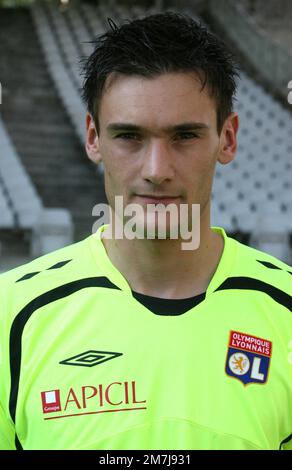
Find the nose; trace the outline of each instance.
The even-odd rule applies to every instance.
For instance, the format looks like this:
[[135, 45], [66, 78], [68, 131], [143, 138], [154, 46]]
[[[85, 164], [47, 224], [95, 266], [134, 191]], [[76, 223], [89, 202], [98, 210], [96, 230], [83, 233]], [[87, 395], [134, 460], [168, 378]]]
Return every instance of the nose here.
[[143, 161], [142, 174], [143, 179], [156, 185], [159, 185], [165, 181], [170, 180], [174, 177], [174, 173], [173, 160], [170, 150], [165, 142], [162, 141], [162, 139], [155, 138], [149, 145], [149, 146], [143, 157]]

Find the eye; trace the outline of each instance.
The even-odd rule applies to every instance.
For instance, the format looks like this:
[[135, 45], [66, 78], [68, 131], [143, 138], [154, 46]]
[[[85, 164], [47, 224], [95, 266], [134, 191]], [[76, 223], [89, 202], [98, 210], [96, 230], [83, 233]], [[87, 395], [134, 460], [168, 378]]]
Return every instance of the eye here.
[[119, 138], [125, 140], [139, 140], [140, 136], [138, 134], [134, 133], [121, 133], [116, 135], [115, 138]]
[[190, 132], [181, 132], [177, 134], [178, 141], [179, 140], [189, 140], [195, 138], [199, 137], [198, 136], [196, 133]]

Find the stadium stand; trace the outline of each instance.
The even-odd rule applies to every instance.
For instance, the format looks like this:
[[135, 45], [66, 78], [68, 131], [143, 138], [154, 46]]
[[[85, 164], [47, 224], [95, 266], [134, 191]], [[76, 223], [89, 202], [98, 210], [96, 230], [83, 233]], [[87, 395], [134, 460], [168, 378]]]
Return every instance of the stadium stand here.
[[292, 4], [290, 0], [279, 0], [276, 2], [273, 0], [242, 0], [242, 5], [245, 9], [247, 14], [252, 18], [257, 26], [262, 30], [266, 32], [271, 39], [278, 43], [281, 47], [287, 51], [292, 51], [292, 35], [291, 26]]
[[[3, 194], [5, 194], [10, 217], [8, 217], [9, 222], [8, 227], [20, 227], [25, 229], [33, 227], [36, 223], [40, 215], [42, 208], [42, 203], [26, 171], [21, 162], [5, 129], [2, 120], [0, 120], [0, 131], [1, 153], [0, 168]], [[0, 226], [3, 227], [3, 220], [1, 216]]]
[[[5, 242], [7, 239], [7, 230], [22, 232], [29, 235], [29, 256], [34, 257], [39, 256], [45, 253], [52, 247], [56, 248], [61, 247], [65, 243], [72, 242], [72, 224], [70, 216], [66, 210], [62, 209], [45, 209], [28, 174], [23, 166], [7, 133], [0, 117], [0, 146], [1, 150], [0, 169], [0, 208], [1, 212], [0, 225], [0, 236], [1, 254], [0, 261], [0, 272], [10, 267], [11, 263], [9, 247]], [[28, 257], [24, 257], [21, 261], [28, 261]], [[56, 224], [56, 218], [60, 219]]]
[[64, 22], [59, 19], [63, 19], [61, 14], [54, 14], [54, 7], [48, 2], [40, 2], [35, 3], [32, 8], [32, 16], [34, 20], [40, 43], [45, 53], [46, 62], [56, 87], [81, 143], [84, 143], [85, 136], [84, 127], [84, 107], [80, 95], [80, 77], [78, 76], [77, 65], [78, 56], [72, 40], [69, 34], [68, 28], [65, 28]]
[[[71, 213], [74, 224], [74, 240], [78, 240], [90, 233], [93, 221], [91, 212], [94, 205], [104, 199], [103, 181], [99, 181], [94, 171], [94, 165], [88, 160], [58, 96], [46, 67], [29, 11], [25, 9], [6, 9], [0, 11], [0, 34], [1, 80], [3, 91], [3, 98], [0, 111], [7, 132], [22, 165], [44, 207], [52, 209], [62, 207]], [[43, 213], [42, 223], [47, 226], [48, 222], [60, 232], [59, 212], [55, 213], [56, 220], [52, 220], [52, 211]], [[6, 159], [10, 160], [6, 145], [0, 142], [0, 165]], [[3, 271], [3, 249], [7, 252], [13, 251], [7, 245], [9, 237], [6, 233], [0, 263]], [[23, 249], [28, 257], [35, 257], [30, 249], [32, 238], [30, 236], [30, 243], [24, 243]], [[21, 232], [10, 224], [10, 239], [14, 237], [15, 230], [19, 231], [19, 243], [25, 228], [21, 228]], [[11, 220], [8, 212], [3, 210], [2, 223]], [[20, 201], [24, 200], [21, 191], [17, 186], [16, 198]], [[7, 198], [1, 197], [3, 207], [7, 207]], [[63, 213], [65, 226], [69, 221], [68, 216]], [[80, 119], [84, 126], [84, 114]], [[7, 186], [6, 175], [3, 182]], [[14, 265], [21, 264], [22, 256], [19, 262]], [[12, 248], [16, 250], [16, 242]], [[2, 183], [1, 194], [4, 192]], [[5, 236], [2, 232], [1, 239]]]
[[285, 106], [287, 102], [287, 85], [292, 76], [292, 35], [291, 24], [292, 4], [290, 0], [243, 0], [235, 2], [231, 0], [209, 0], [207, 14], [216, 30], [224, 33], [227, 42], [240, 53], [244, 66], [250, 70], [254, 78], [258, 79], [260, 83], [265, 85]]
[[[232, 232], [237, 231], [253, 233], [257, 232], [257, 237], [251, 238], [256, 245], [261, 247], [261, 234], [258, 230], [259, 225], [264, 234], [271, 231], [271, 216], [274, 221], [274, 230], [282, 232], [282, 237], [275, 237], [275, 247], [270, 247], [276, 256], [279, 252], [279, 247], [276, 247], [278, 238], [280, 246], [284, 243], [280, 240], [285, 240], [285, 245], [282, 249], [280, 258], [290, 258], [287, 235], [292, 232], [291, 220], [292, 168], [291, 156], [292, 144], [292, 124], [290, 112], [285, 109], [261, 87], [251, 80], [243, 71], [238, 88], [237, 100], [235, 108], [240, 117], [240, 122], [238, 154], [232, 163], [224, 167], [217, 167], [215, 179], [213, 199], [228, 204], [228, 212], [227, 229]], [[214, 221], [221, 218], [219, 202], [219, 214], [215, 207]]]
[[99, 17], [97, 8], [90, 4], [82, 1], [77, 10], [77, 15], [79, 14], [80, 18], [82, 18], [83, 23], [89, 34], [92, 40], [92, 38], [93, 38], [103, 31], [103, 24], [102, 24], [100, 16]]

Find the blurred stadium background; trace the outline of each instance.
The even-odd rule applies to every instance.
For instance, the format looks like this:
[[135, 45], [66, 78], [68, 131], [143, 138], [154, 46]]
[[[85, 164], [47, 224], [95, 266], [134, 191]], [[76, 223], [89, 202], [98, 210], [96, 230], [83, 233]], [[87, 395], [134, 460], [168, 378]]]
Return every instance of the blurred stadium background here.
[[287, 262], [292, 261], [292, 104], [288, 103], [289, 83], [292, 79], [292, 2], [288, 0], [171, 0], [116, 1], [46, 0], [24, 1], [0, 0], [0, 273], [8, 270], [45, 253], [86, 237], [91, 233], [95, 219], [92, 215], [93, 205], [105, 201], [102, 172], [87, 159], [84, 149], [85, 128], [84, 123], [85, 109], [80, 97], [81, 78], [79, 71], [79, 60], [91, 52], [90, 41], [106, 28], [107, 16], [120, 23], [125, 19], [166, 10], [184, 12], [205, 22], [209, 28], [222, 37], [237, 56], [241, 67], [241, 76], [235, 108], [240, 116], [239, 148], [235, 161], [230, 165], [217, 167], [212, 198], [212, 225], [222, 225], [230, 235], [243, 242], [268, 252]]

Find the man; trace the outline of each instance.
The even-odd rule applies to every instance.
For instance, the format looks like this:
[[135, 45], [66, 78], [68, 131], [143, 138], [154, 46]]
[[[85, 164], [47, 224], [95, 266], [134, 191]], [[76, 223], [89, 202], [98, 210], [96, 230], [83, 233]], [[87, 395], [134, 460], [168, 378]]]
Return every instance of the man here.
[[[91, 161], [103, 162], [106, 193], [112, 212], [111, 224], [102, 226], [85, 240], [41, 257], [0, 276], [1, 300], [1, 448], [25, 449], [292, 449], [292, 366], [289, 356], [292, 334], [291, 311], [291, 271], [286, 264], [268, 255], [245, 246], [227, 236], [222, 228], [210, 228], [210, 196], [216, 163], [227, 164], [235, 157], [238, 116], [232, 109], [236, 72], [231, 56], [219, 40], [190, 18], [167, 12], [116, 26], [96, 41], [95, 49], [85, 66], [84, 97], [88, 106], [86, 150]], [[117, 237], [116, 230], [130, 225], [128, 208], [132, 203], [137, 210], [134, 227]], [[183, 228], [196, 238], [196, 247], [183, 249]], [[200, 206], [200, 217], [193, 217], [192, 207]], [[117, 209], [117, 197], [122, 197], [122, 209]], [[178, 210], [183, 206], [189, 208], [184, 214]], [[164, 227], [158, 227], [164, 215]]]

